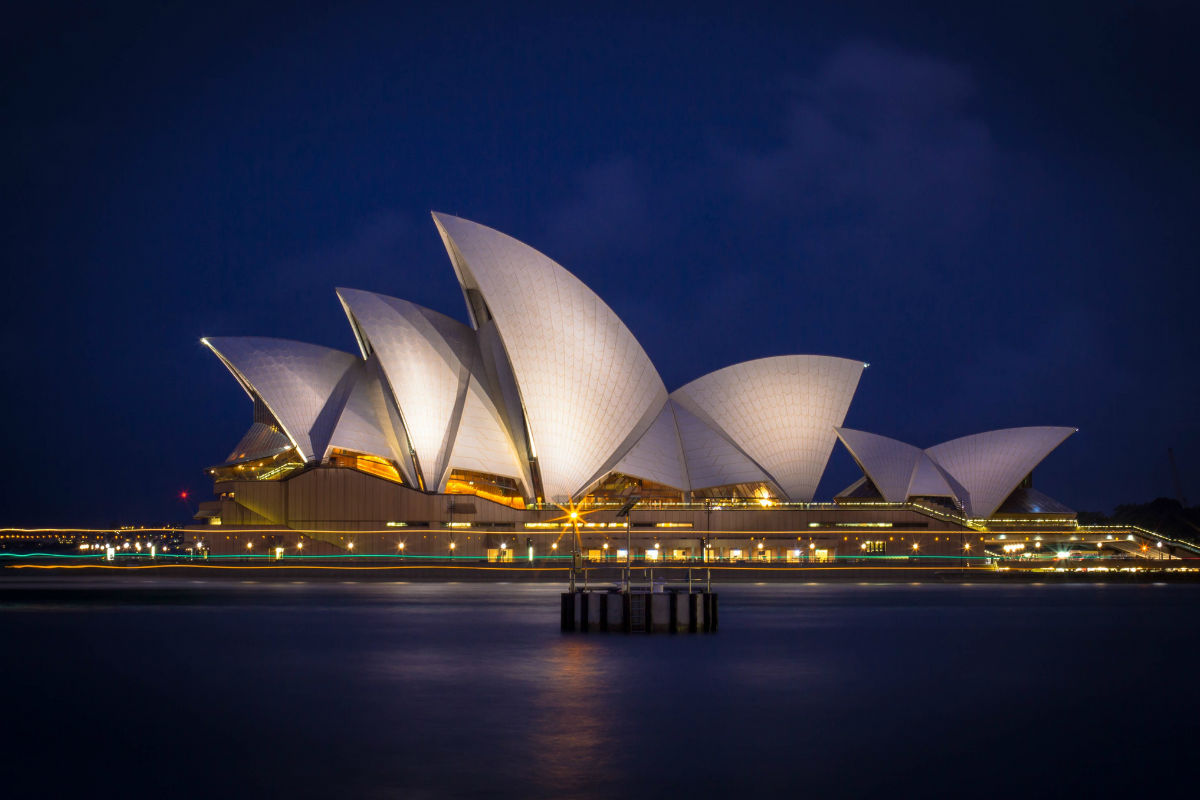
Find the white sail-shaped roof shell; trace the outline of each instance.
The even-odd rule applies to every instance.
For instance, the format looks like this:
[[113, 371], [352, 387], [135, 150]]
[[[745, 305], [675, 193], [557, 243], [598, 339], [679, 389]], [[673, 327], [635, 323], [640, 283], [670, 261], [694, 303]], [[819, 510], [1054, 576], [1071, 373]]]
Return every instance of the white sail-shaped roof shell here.
[[522, 466], [501, 414], [486, 387], [489, 381], [483, 367], [474, 331], [467, 325], [407, 301], [360, 290], [338, 289], [338, 294], [359, 338], [363, 352], [379, 359], [418, 457], [427, 491], [444, 491], [452, 467], [514, 478], [529, 486], [528, 473]]
[[267, 407], [305, 461], [315, 460], [322, 455], [353, 382], [353, 376], [347, 374], [358, 361], [353, 354], [295, 341], [261, 337], [221, 337], [202, 340], [222, 361], [252, 398], [257, 395]]
[[500, 232], [454, 216], [433, 214], [464, 291], [476, 328], [491, 318], [504, 345], [521, 398], [532, 451], [538, 465], [545, 497], [554, 500], [578, 496], [629, 448], [658, 415], [666, 398], [665, 386], [644, 350], [613, 311], [574, 275], [538, 251]]
[[433, 491], [443, 486], [450, 467], [450, 458], [477, 353], [473, 332], [468, 326], [439, 313], [404, 300], [352, 289], [338, 289], [338, 294], [354, 326], [364, 352], [376, 355], [399, 409], [409, 441], [415, 453], [425, 488]]
[[921, 455], [914, 469], [908, 492], [909, 497], [949, 497], [958, 500], [960, 507], [963, 503], [963, 491], [960, 486], [956, 488], [955, 481], [942, 470], [936, 464], [926, 452], [922, 451]]
[[1069, 427], [1024, 427], [991, 431], [960, 438], [926, 449], [931, 458], [963, 487], [967, 495], [964, 499], [964, 507], [969, 517], [989, 518], [1017, 486], [1049, 453], [1077, 430]]
[[340, 414], [326, 449], [326, 456], [334, 447], [390, 459], [397, 464], [404, 479], [410, 485], [416, 485], [413, 467], [402, 432], [399, 428], [390, 396], [382, 381], [376, 356], [372, 355], [365, 361], [360, 361], [352, 368], [355, 375], [353, 387]]
[[691, 488], [684, 459], [684, 455], [671, 403], [667, 402], [655, 420], [638, 442], [617, 464], [614, 471], [686, 491]]
[[481, 357], [482, 374], [478, 376], [479, 382], [491, 388], [487, 395], [498, 412], [502, 428], [515, 452], [528, 499], [535, 495], [531, 464], [532, 454], [528, 440], [523, 407], [507, 355], [493, 320], [476, 327], [476, 335]]
[[836, 433], [858, 464], [868, 476], [882, 497], [889, 502], [902, 503], [908, 498], [910, 484], [923, 455], [922, 449], [898, 440], [871, 433], [845, 428], [837, 428]]
[[696, 490], [746, 483], [774, 482], [765, 472], [722, 434], [689, 411], [672, 400], [669, 404], [674, 414], [685, 458], [685, 462], [691, 489]]
[[889, 502], [901, 503], [912, 497], [922, 496], [960, 499], [943, 474], [925, 452], [919, 448], [901, 441], [880, 435], [847, 428], [838, 428], [835, 432], [883, 498]]
[[788, 500], [807, 502], [812, 499], [837, 437], [833, 429], [842, 425], [865, 364], [860, 361], [834, 357], [795, 355], [760, 359], [733, 365], [704, 376], [671, 393], [671, 399], [723, 434], [768, 474]]
[[[451, 469], [464, 469], [487, 474], [510, 477], [519, 480], [528, 488], [529, 480], [512, 441], [507, 433], [501, 413], [485, 390], [479, 378], [473, 376], [467, 391], [457, 433], [449, 462]], [[438, 491], [444, 491], [449, 472], [438, 487]]]

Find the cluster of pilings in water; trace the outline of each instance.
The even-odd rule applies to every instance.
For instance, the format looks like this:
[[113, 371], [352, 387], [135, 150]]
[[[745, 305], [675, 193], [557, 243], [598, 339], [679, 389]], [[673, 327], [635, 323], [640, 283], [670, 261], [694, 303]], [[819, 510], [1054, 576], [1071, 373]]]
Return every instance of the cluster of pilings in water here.
[[691, 568], [687, 572], [687, 582], [654, 581], [653, 569], [646, 569], [644, 582], [631, 583], [631, 569], [622, 569], [622, 583], [593, 586], [589, 584], [587, 571], [583, 571], [582, 586], [578, 580], [577, 570], [572, 570], [569, 589], [561, 595], [561, 628], [563, 632], [688, 633], [715, 633], [718, 626], [718, 595], [711, 591], [711, 575], [706, 569], [703, 584], [695, 580]]

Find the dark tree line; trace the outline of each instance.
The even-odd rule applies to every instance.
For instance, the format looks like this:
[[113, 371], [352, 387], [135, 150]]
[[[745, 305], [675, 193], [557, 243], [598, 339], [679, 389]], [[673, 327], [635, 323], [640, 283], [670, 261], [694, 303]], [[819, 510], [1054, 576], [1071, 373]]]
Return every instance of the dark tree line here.
[[1200, 506], [1185, 507], [1176, 499], [1161, 497], [1147, 503], [1118, 505], [1111, 515], [1102, 512], [1082, 511], [1078, 513], [1078, 522], [1083, 525], [1133, 525], [1168, 536], [1200, 544]]

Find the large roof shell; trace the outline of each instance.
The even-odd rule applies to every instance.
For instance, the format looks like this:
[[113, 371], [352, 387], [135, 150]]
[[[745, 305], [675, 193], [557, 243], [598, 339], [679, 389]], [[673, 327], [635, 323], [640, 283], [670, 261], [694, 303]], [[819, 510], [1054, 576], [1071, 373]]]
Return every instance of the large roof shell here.
[[927, 454], [919, 448], [901, 441], [880, 435], [842, 427], [836, 430], [837, 435], [886, 501], [900, 504], [913, 496], [939, 496], [957, 498], [957, 494]]
[[896, 503], [903, 503], [909, 495], [909, 486], [923, 453], [921, 449], [898, 440], [866, 432], [842, 427], [836, 429], [837, 435], [886, 501]]
[[1025, 477], [1052, 451], [1067, 438], [1076, 432], [1076, 428], [1040, 426], [996, 430], [960, 438], [926, 449], [933, 460], [962, 486], [966, 493], [964, 508], [969, 516], [977, 518], [990, 517]]
[[531, 454], [536, 457], [545, 496], [553, 501], [580, 495], [608, 464], [615, 464], [659, 414], [666, 399], [665, 386], [644, 350], [614, 312], [590, 289], [560, 265], [534, 249], [496, 230], [452, 216], [435, 213], [434, 217], [456, 271], [476, 327], [493, 319], [511, 365], [528, 425]]
[[353, 382], [352, 368], [359, 360], [352, 354], [302, 342], [262, 337], [216, 337], [202, 340], [222, 361], [252, 398], [258, 395], [305, 461], [314, 460], [322, 455]]
[[962, 505], [965, 492], [957, 482], [936, 464], [926, 452], [922, 451], [921, 457], [918, 461], [913, 473], [908, 492], [910, 497], [948, 497], [956, 499]]
[[775, 482], [767, 473], [723, 434], [671, 399], [669, 405], [675, 418], [684, 455], [691, 491], [746, 483]]
[[443, 492], [453, 467], [511, 477], [529, 484], [529, 477], [510, 437], [505, 418], [488, 388], [493, 383], [484, 367], [474, 331], [466, 325], [434, 311], [400, 299], [359, 290], [343, 289], [337, 290], [365, 354], [378, 359], [396, 400], [420, 464], [427, 490]]
[[836, 440], [834, 429], [843, 423], [865, 364], [861, 361], [826, 356], [794, 355], [760, 359], [736, 364], [701, 377], [670, 394], [673, 401], [722, 434], [765, 471], [789, 500], [805, 502], [811, 501]]
[[426, 489], [433, 491], [443, 486], [450, 467], [450, 457], [471, 378], [471, 368], [479, 358], [473, 331], [466, 325], [442, 314], [404, 300], [359, 290], [340, 288], [337, 292], [358, 336], [365, 355], [372, 353], [376, 355], [397, 404]]
[[[452, 453], [449, 460], [451, 469], [464, 469], [486, 474], [504, 476], [521, 480], [527, 488], [529, 479], [508, 433], [501, 413], [479, 379], [473, 376], [468, 388]], [[438, 491], [444, 491], [448, 474], [438, 487]]]
[[616, 465], [615, 471], [686, 491], [691, 488], [672, 404], [667, 402], [658, 416], [638, 442]]
[[401, 430], [396, 423], [394, 406], [381, 376], [377, 357], [373, 354], [365, 361], [360, 361], [353, 367], [354, 383], [331, 436], [325, 455], [334, 447], [388, 458], [399, 465], [401, 474], [410, 486], [416, 485], [412, 462]]
[[532, 498], [537, 494], [531, 465], [532, 455], [529, 443], [523, 406], [508, 357], [493, 320], [482, 324], [475, 330], [480, 351], [483, 376], [478, 380], [490, 388], [489, 395], [497, 411], [503, 428], [516, 454], [527, 497]]

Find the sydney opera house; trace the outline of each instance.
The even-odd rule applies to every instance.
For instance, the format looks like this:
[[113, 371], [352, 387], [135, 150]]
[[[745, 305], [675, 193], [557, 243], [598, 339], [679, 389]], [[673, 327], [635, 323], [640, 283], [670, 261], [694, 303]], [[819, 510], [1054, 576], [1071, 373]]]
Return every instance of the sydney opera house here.
[[[464, 295], [469, 324], [401, 299], [349, 288], [336, 290], [357, 344], [357, 353], [272, 338], [214, 337], [203, 340], [239, 383], [253, 404], [253, 423], [223, 463], [208, 469], [217, 495], [196, 515], [211, 550], [308, 547], [308, 552], [396, 552], [515, 557], [554, 552], [566, 526], [578, 527], [585, 552], [601, 558], [626, 550], [626, 525], [636, 554], [648, 558], [825, 559], [855, 554], [958, 553], [1002, 540], [1029, 541], [1040, 532], [1074, 527], [1075, 512], [1033, 488], [1031, 476], [1038, 463], [1075, 431], [1067, 427], [1012, 428], [968, 436], [925, 448], [842, 426], [866, 364], [856, 359], [816, 355], [789, 355], [734, 363], [670, 391], [634, 335], [601, 298], [555, 261], [507, 235], [464, 219], [437, 213], [432, 215]], [[813, 502], [832, 450], [841, 443], [864, 474], [829, 502]]]

